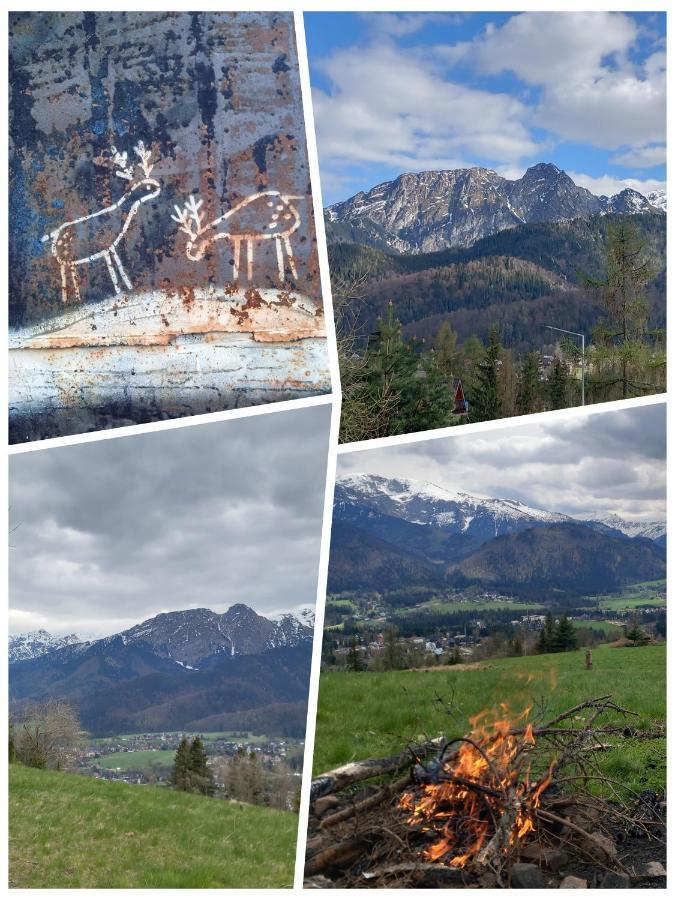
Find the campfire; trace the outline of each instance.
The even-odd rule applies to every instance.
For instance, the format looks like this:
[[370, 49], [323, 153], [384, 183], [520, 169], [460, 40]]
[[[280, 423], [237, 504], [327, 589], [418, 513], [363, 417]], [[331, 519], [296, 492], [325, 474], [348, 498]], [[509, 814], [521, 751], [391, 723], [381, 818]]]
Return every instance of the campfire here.
[[[407, 791], [399, 802], [401, 808], [411, 812], [409, 822], [440, 836], [424, 853], [425, 859], [462, 867], [473, 862], [481, 864], [489, 858], [495, 847], [506, 850], [535, 829], [535, 811], [540, 805], [542, 792], [551, 784], [550, 771], [543, 777], [532, 776], [532, 753], [536, 744], [533, 727], [527, 720], [531, 711], [531, 706], [513, 719], [508, 716], [508, 707], [503, 704], [496, 719], [486, 710], [471, 719], [471, 734], [446, 743], [430, 770], [418, 762], [415, 772], [417, 781], [423, 784], [422, 791]], [[513, 730], [522, 722], [526, 722], [521, 734]], [[455, 745], [459, 745], [457, 752], [448, 758], [448, 753]]]
[[[489, 887], [595, 887], [664, 886], [665, 871], [665, 800], [649, 790], [634, 794], [601, 771], [600, 754], [625, 742], [665, 737], [663, 728], [641, 732], [631, 725], [637, 714], [614, 703], [609, 695], [585, 701], [546, 721], [537, 722], [531, 706], [513, 715], [505, 704], [471, 717], [469, 733], [450, 739], [437, 738], [392, 757], [352, 763], [318, 777], [312, 784], [312, 805], [306, 867], [306, 887], [460, 886]], [[383, 784], [362, 786], [371, 779], [394, 776], [406, 768], [406, 773]]]

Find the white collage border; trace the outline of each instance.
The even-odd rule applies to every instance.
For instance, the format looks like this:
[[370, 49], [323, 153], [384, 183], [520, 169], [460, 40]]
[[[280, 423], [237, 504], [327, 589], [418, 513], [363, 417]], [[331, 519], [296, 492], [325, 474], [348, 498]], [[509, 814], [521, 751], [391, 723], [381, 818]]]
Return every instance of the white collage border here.
[[[666, 394], [435, 430], [338, 446], [339, 417], [341, 398], [329, 276], [316, 138], [313, 118], [307, 49], [304, 37], [303, 12], [504, 12], [537, 11], [669, 11], [668, 1], [603, 3], [592, 0], [569, 0], [563, 3], [544, 3], [531, 0], [480, 2], [405, 2], [401, 0], [321, 3], [298, 0], [242, 0], [224, 3], [143, 3], [142, 11], [184, 11], [198, 8], [210, 11], [270, 11], [293, 12], [305, 119], [306, 143], [310, 172], [333, 394], [145, 424], [40, 441], [33, 444], [8, 446], [8, 425], [6, 411], [2, 418], [2, 434], [7, 451], [0, 492], [7, 510], [9, 457], [22, 453], [194, 425], [332, 404], [320, 557], [302, 789], [293, 894], [302, 888], [319, 682], [320, 664], [334, 487], [338, 456], [346, 453], [450, 437], [604, 413], [665, 402]], [[3, 296], [8, 297], [8, 181], [2, 178], [3, 215], [0, 224]], [[0, 891], [8, 884], [7, 835], [7, 779], [4, 767], [0, 787], [0, 802], [3, 806], [2, 829], [3, 848], [0, 869]], [[5, 20], [0, 37], [0, 50], [7, 61], [7, 11], [42, 11], [44, 3], [4, 3]], [[8, 369], [7, 319], [5, 315], [0, 350], [3, 390], [1, 395], [4, 411], [8, 408], [6, 373]], [[668, 162], [674, 145], [675, 112], [669, 65], [668, 92]], [[1, 553], [8, 596], [8, 552], [9, 522], [5, 517]], [[2, 121], [8, 121], [8, 79], [6, 70], [1, 86]], [[7, 665], [0, 670], [0, 701], [8, 708]], [[129, 5], [115, 1], [89, 5], [89, 9], [124, 11]], [[675, 785], [673, 767], [675, 752], [669, 741], [667, 753], [669, 790]], [[0, 145], [6, 174], [9, 148], [9, 132], [3, 128]], [[31, 889], [30, 894], [68, 895], [68, 889]], [[125, 889], [96, 889], [85, 893], [104, 893], [106, 897], [124, 896]], [[68, 0], [57, 5], [60, 11], [80, 11], [83, 5]], [[242, 891], [246, 889], [204, 889], [191, 892], [209, 895]], [[669, 697], [673, 693], [672, 654], [668, 652], [668, 679]], [[669, 228], [667, 240], [667, 259], [672, 258], [675, 240]], [[667, 404], [667, 437], [673, 435], [673, 414]], [[675, 860], [675, 836], [668, 840], [668, 862]], [[289, 889], [267, 889], [263, 895], [289, 896]], [[7, 648], [8, 622], [4, 615], [0, 637]], [[7, 717], [2, 715], [2, 746], [7, 746]], [[136, 888], [134, 892], [154, 897], [163, 891]], [[668, 357], [672, 357], [675, 334], [667, 334]], [[668, 490], [668, 520], [675, 506], [673, 492]], [[399, 893], [393, 889], [381, 889], [378, 896], [395, 897]], [[667, 53], [670, 60], [674, 41], [668, 28]], [[675, 566], [670, 554], [666, 573], [671, 580]], [[675, 377], [671, 368], [668, 375], [668, 393], [672, 392]], [[480, 896], [499, 896], [499, 890], [483, 889]], [[337, 896], [351, 897], [355, 890], [338, 889]], [[429, 894], [419, 889], [408, 889], [405, 896]], [[674, 197], [668, 180], [668, 202], [671, 210]], [[654, 890], [637, 889], [638, 894], [653, 896]], [[670, 309], [672, 289], [668, 282], [667, 305]]]

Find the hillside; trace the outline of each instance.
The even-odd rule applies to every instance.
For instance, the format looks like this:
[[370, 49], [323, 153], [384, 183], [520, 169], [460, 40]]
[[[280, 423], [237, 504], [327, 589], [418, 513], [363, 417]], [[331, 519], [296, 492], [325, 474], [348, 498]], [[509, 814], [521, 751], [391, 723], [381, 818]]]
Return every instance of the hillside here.
[[256, 655], [215, 658], [210, 665], [198, 670], [181, 667], [140, 647], [125, 645], [119, 640], [107, 646], [105, 654], [96, 647], [64, 662], [56, 653], [17, 663], [10, 667], [10, 697], [15, 705], [25, 700], [56, 696], [71, 701], [78, 710], [83, 727], [96, 736], [144, 731], [197, 730], [213, 726], [235, 729], [248, 728], [251, 721], [261, 719], [255, 713], [264, 709], [271, 715], [275, 707], [283, 706], [283, 715], [277, 717], [283, 735], [300, 736], [304, 735], [311, 654], [311, 641], [295, 647], [281, 648]]
[[52, 771], [42, 771], [11, 765], [9, 783], [10, 888], [279, 888], [292, 886], [298, 819], [293, 813], [235, 803], [148, 786], [134, 786]]
[[330, 564], [328, 578], [328, 590], [335, 593], [351, 590], [373, 590], [382, 591], [391, 590], [407, 584], [424, 585], [443, 583], [442, 571], [423, 558], [398, 547], [347, 523], [335, 522], [332, 527]]
[[[590, 331], [602, 310], [583, 288], [583, 276], [602, 277], [604, 243], [608, 225], [617, 221], [617, 215], [594, 215], [569, 221], [523, 224], [483, 238], [467, 248], [448, 248], [432, 253], [394, 255], [366, 246], [334, 242], [329, 248], [330, 273], [335, 283], [350, 284], [354, 279], [366, 278], [360, 293], [366, 302], [355, 303], [356, 329], [362, 340], [374, 330], [378, 316], [382, 315], [390, 299], [407, 335], [433, 339], [442, 320], [447, 317], [462, 341], [474, 333], [484, 338], [493, 323], [499, 326], [506, 345], [523, 348], [547, 343], [542, 327], [550, 321], [565, 321], [568, 328]], [[652, 328], [665, 326], [665, 258], [666, 216], [652, 211], [639, 216], [639, 225], [649, 246], [655, 274], [649, 288]]]
[[564, 594], [577, 597], [595, 592], [608, 592], [626, 584], [663, 578], [666, 574], [665, 551], [653, 542], [643, 538], [631, 539], [605, 534], [577, 523], [561, 523], [497, 537], [448, 570], [449, 578], [457, 583], [477, 583], [484, 587], [517, 593], [521, 597], [549, 592], [554, 596]]

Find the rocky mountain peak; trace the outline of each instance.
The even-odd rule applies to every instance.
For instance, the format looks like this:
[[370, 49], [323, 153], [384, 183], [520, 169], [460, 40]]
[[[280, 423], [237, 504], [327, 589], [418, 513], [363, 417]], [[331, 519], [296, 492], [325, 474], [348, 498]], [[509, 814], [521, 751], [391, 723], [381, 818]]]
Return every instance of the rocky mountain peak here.
[[369, 244], [389, 252], [408, 253], [432, 252], [452, 247], [469, 247], [483, 237], [526, 223], [563, 221], [586, 216], [611, 212], [629, 214], [664, 210], [663, 200], [659, 197], [657, 206], [629, 187], [613, 197], [598, 197], [585, 188], [577, 185], [569, 175], [553, 163], [538, 163], [528, 168], [522, 178], [511, 180], [483, 167], [405, 173], [328, 208], [325, 214], [329, 223], [329, 240]]

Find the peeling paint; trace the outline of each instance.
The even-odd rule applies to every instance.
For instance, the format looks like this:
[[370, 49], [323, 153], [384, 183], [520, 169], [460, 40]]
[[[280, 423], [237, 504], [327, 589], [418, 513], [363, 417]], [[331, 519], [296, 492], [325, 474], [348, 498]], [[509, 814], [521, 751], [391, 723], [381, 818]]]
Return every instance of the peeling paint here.
[[328, 392], [330, 383], [292, 13], [23, 12], [10, 15], [10, 441], [17, 442]]

